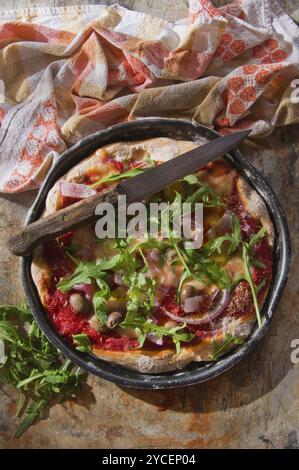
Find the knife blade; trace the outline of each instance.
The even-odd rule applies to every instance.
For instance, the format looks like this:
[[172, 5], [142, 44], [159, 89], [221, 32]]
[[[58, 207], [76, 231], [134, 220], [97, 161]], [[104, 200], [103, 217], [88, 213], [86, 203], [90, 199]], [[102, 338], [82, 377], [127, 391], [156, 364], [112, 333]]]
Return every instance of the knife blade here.
[[113, 189], [103, 194], [96, 194], [86, 199], [81, 200], [67, 207], [40, 219], [26, 226], [18, 233], [10, 238], [8, 242], [9, 249], [14, 255], [21, 256], [29, 255], [36, 246], [46, 241], [86, 224], [93, 223], [99, 218], [96, 214], [96, 208], [101, 203], [117, 203], [119, 195], [125, 195], [127, 204], [139, 201], [145, 201], [150, 197], [177, 180], [196, 171], [201, 167], [227, 153], [238, 145], [243, 139], [247, 137], [250, 131], [242, 131], [226, 136], [217, 138], [204, 145], [195, 148], [166, 162], [149, 169], [134, 177], [121, 182]]
[[144, 172], [132, 178], [125, 180], [117, 185], [117, 193], [126, 195], [127, 201], [129, 203], [146, 200], [151, 196], [155, 194], [175, 181], [189, 174], [193, 173], [201, 167], [233, 149], [248, 135], [250, 131], [243, 131], [233, 134], [215, 139], [206, 144], [191, 150], [177, 157]]

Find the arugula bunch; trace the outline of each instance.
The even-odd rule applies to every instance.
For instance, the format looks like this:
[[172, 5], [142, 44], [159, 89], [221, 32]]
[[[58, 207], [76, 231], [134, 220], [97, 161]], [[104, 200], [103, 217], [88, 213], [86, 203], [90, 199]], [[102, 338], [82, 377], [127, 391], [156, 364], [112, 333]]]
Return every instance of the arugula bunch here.
[[138, 336], [139, 346], [142, 347], [149, 333], [154, 333], [158, 338], [162, 338], [165, 336], [170, 337], [176, 346], [177, 354], [180, 350], [180, 342], [190, 342], [195, 336], [184, 331], [185, 325], [179, 325], [175, 327], [165, 327], [154, 324], [150, 317], [152, 311], [154, 307], [156, 281], [150, 276], [148, 267], [144, 257], [144, 265], [141, 271], [132, 274], [130, 280], [130, 287], [128, 293], [127, 311], [125, 319], [121, 324], [122, 327], [131, 327], [137, 330]]
[[148, 318], [154, 306], [154, 301], [156, 282], [149, 276], [144, 272], [135, 272], [131, 277], [130, 287], [128, 293], [127, 312], [126, 317], [126, 321], [135, 320], [136, 318], [140, 320]]
[[[110, 259], [105, 259], [98, 262], [80, 262], [72, 257], [73, 260], [77, 265], [73, 274], [70, 276], [61, 280], [56, 286], [62, 291], [66, 292], [72, 289], [75, 284], [95, 282], [100, 290], [94, 294], [93, 301], [94, 309], [102, 324], [106, 323], [107, 319], [106, 303], [111, 294], [109, 286], [105, 279], [106, 271], [123, 268], [124, 272], [124, 281], [129, 285], [126, 317], [120, 326], [127, 327], [129, 326], [137, 329], [139, 333], [138, 339], [141, 348], [144, 343], [146, 337], [148, 333], [154, 333], [159, 337], [167, 336], [171, 337], [176, 346], [177, 351], [179, 351], [181, 341], [190, 341], [195, 335], [184, 332], [185, 325], [173, 328], [161, 327], [153, 324], [149, 317], [154, 307], [154, 303], [156, 284], [155, 280], [151, 277], [147, 263], [142, 251], [143, 247], [147, 248], [158, 247], [162, 243], [163, 248], [173, 246], [169, 242], [160, 242], [154, 239], [150, 239], [130, 248], [128, 239], [117, 239], [114, 246], [119, 252]], [[87, 336], [82, 334], [72, 336], [77, 349], [83, 352], [90, 352], [90, 342]], [[138, 250], [143, 260], [143, 265], [140, 264], [135, 256], [131, 256]]]
[[74, 285], [83, 283], [86, 284], [91, 284], [93, 280], [99, 279], [103, 279], [103, 272], [117, 267], [120, 262], [121, 255], [118, 254], [108, 260], [104, 259], [98, 262], [94, 261], [89, 262], [77, 261], [72, 255], [72, 259], [76, 265], [76, 267], [74, 271], [71, 275], [60, 280], [57, 285], [58, 289], [63, 292], [66, 292], [72, 289]]
[[107, 282], [107, 271], [114, 269], [125, 268], [126, 273], [134, 271], [136, 267], [136, 261], [134, 257], [132, 257], [126, 248], [126, 244], [124, 245], [118, 242], [118, 246], [119, 252], [110, 259], [104, 259], [100, 261], [88, 262], [80, 262], [71, 256], [76, 265], [75, 271], [69, 276], [59, 281], [57, 285], [58, 289], [65, 293], [70, 290], [77, 284], [83, 283], [88, 284], [95, 282], [99, 289], [93, 297], [93, 304], [95, 313], [102, 324], [106, 323], [108, 317], [106, 307], [106, 303], [112, 293]]
[[23, 417], [15, 432], [15, 437], [20, 437], [43, 413], [47, 405], [51, 402], [62, 402], [76, 396], [80, 387], [82, 374], [80, 369], [75, 367], [70, 361], [65, 359], [57, 349], [49, 343], [34, 321], [30, 309], [25, 305], [16, 306], [10, 305], [0, 305], [0, 338], [4, 343], [5, 355], [0, 364], [1, 372], [0, 379], [2, 383], [10, 385], [21, 391], [17, 412], [17, 416]]
[[[193, 279], [209, 283], [215, 283], [224, 289], [230, 289], [243, 279], [247, 281], [251, 290], [257, 319], [259, 327], [263, 326], [257, 296], [259, 289], [263, 286], [255, 286], [251, 272], [251, 266], [260, 264], [252, 257], [252, 250], [256, 243], [266, 235], [266, 230], [263, 226], [257, 233], [252, 236], [248, 242], [243, 240], [240, 226], [240, 222], [237, 216], [233, 212], [232, 221], [231, 234], [224, 235], [216, 238], [208, 242], [199, 250], [190, 250], [185, 248], [182, 243], [178, 243], [176, 240], [172, 240], [172, 245], [177, 254], [177, 258], [184, 267], [184, 271], [182, 275], [177, 293], [177, 301], [179, 298], [181, 289], [184, 282], [189, 279]], [[229, 278], [226, 272], [216, 261], [212, 256], [215, 252], [219, 254], [225, 253], [229, 256], [236, 252], [239, 249], [244, 265], [244, 276], [236, 281], [232, 282]]]
[[252, 250], [256, 243], [266, 235], [266, 230], [263, 226], [257, 233], [252, 236], [248, 242], [243, 240], [239, 220], [234, 213], [232, 216], [232, 231], [231, 235], [224, 235], [213, 240], [205, 245], [202, 250], [208, 257], [216, 251], [220, 254], [225, 250], [229, 256], [238, 250], [241, 250], [241, 254], [244, 266], [244, 276], [236, 281], [235, 283], [240, 281], [243, 279], [247, 281], [250, 287], [253, 299], [257, 320], [259, 327], [262, 327], [262, 320], [259, 306], [257, 296], [259, 289], [254, 283], [250, 267], [255, 264], [252, 254]]

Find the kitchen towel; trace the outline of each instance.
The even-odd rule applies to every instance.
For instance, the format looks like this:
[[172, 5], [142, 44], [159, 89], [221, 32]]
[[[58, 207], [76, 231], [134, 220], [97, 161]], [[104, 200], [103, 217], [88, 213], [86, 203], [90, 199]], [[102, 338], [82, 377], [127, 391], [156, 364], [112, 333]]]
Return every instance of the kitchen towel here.
[[77, 142], [83, 137], [117, 123], [152, 116], [184, 118], [209, 126], [224, 134], [243, 129], [252, 129], [252, 136], [261, 137], [270, 133], [275, 127], [299, 122], [299, 28], [281, 8], [276, 0], [235, 0], [218, 9], [209, 0], [190, 0], [188, 17], [173, 23], [119, 6], [91, 5], [9, 11], [0, 13], [0, 192], [18, 192], [39, 187], [53, 163], [65, 149]]

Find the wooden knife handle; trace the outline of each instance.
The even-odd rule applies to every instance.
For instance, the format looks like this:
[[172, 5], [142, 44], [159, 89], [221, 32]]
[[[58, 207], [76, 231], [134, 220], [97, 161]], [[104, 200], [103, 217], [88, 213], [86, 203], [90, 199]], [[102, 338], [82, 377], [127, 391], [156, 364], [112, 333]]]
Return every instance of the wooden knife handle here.
[[26, 226], [17, 234], [11, 237], [8, 242], [9, 248], [14, 255], [21, 256], [29, 255], [36, 246], [48, 240], [56, 237], [81, 226], [95, 221], [99, 216], [95, 215], [95, 209], [99, 203], [109, 203], [116, 204], [119, 193], [115, 190], [111, 190], [103, 194], [97, 194], [86, 199], [82, 200], [56, 212], [40, 219]]

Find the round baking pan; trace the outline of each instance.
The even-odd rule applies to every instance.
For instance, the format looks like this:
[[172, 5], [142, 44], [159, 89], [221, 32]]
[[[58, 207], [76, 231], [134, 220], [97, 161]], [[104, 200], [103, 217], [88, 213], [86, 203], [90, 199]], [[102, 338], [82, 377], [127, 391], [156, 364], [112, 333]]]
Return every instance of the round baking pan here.
[[[266, 204], [275, 229], [275, 235], [273, 277], [268, 295], [263, 307], [264, 322], [261, 328], [255, 328], [251, 336], [245, 343], [216, 362], [193, 362], [183, 369], [161, 374], [143, 374], [100, 359], [92, 354], [78, 352], [70, 345], [60, 337], [51, 323], [40, 301], [39, 295], [31, 275], [31, 256], [22, 258], [21, 263], [21, 274], [27, 300], [37, 323], [48, 339], [68, 358], [76, 364], [89, 372], [123, 386], [150, 389], [156, 389], [169, 388], [190, 385], [209, 380], [231, 368], [247, 355], [261, 340], [269, 329], [272, 319], [287, 280], [290, 265], [291, 251], [289, 234], [286, 219], [279, 203], [274, 193], [264, 178], [239, 151], [237, 149], [224, 157], [229, 164], [235, 167], [238, 171], [262, 197]], [[128, 123], [116, 125], [85, 138], [65, 152], [53, 167], [40, 190], [27, 218], [27, 224], [31, 223], [40, 218], [44, 209], [47, 195], [49, 191], [58, 179], [65, 174], [75, 165], [101, 147], [115, 142], [141, 140], [157, 137], [167, 137], [180, 140], [200, 141], [204, 138], [211, 140], [218, 137], [217, 133], [204, 126], [181, 120], [161, 118], [148, 118]]]

